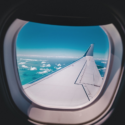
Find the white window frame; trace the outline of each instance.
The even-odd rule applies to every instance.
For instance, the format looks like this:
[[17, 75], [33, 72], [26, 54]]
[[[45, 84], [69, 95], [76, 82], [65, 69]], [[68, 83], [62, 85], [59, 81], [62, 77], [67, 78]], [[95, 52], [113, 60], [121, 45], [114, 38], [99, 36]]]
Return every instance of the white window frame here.
[[7, 78], [9, 88], [11, 96], [13, 100], [16, 105], [23, 113], [29, 117], [30, 122], [46, 123], [61, 124], [92, 124], [96, 122], [104, 116], [108, 112], [111, 107], [113, 103], [119, 88], [121, 81], [122, 67], [121, 69], [123, 52], [122, 41], [120, 35], [117, 30], [113, 25], [104, 25], [100, 27], [105, 31], [105, 32], [108, 36], [110, 42], [109, 57], [106, 72], [103, 80], [105, 83], [104, 82], [101, 90], [100, 88], [100, 94], [92, 99], [91, 102], [88, 103], [83, 106], [83, 108], [71, 110], [55, 109], [48, 108], [44, 107], [38, 105], [26, 96], [24, 91], [21, 86], [17, 69], [15, 47], [16, 37], [21, 28], [29, 21], [25, 21], [18, 19], [16, 19], [10, 26], [7, 31], [5, 36], [4, 43], [4, 54], [5, 70]]

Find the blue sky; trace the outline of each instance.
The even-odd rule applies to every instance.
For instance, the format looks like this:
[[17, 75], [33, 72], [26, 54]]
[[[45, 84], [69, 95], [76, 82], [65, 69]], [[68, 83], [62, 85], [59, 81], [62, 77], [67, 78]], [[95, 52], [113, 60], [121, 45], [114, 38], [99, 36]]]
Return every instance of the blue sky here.
[[94, 58], [100, 58], [107, 59], [108, 55], [109, 45], [108, 38], [104, 31], [98, 26], [64, 26], [54, 25], [44, 24], [38, 23], [28, 22], [20, 31], [17, 37], [16, 44], [16, 49], [17, 55], [30, 55], [49, 56], [64, 56], [68, 57], [70, 56], [79, 58], [83, 56], [87, 49], [89, 48], [90, 44], [94, 44]]

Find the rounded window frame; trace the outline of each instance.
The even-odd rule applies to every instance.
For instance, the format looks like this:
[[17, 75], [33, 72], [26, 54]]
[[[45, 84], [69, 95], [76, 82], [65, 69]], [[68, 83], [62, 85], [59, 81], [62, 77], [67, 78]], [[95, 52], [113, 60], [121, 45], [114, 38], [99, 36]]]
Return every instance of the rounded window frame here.
[[[82, 109], [77, 109], [72, 112], [71, 110], [67, 110], [51, 109], [46, 108], [48, 109], [44, 108], [46, 107], [41, 107], [32, 103], [22, 92], [19, 93], [23, 94], [20, 96], [22, 96], [22, 100], [26, 100], [25, 99], [27, 100], [26, 104], [27, 103], [25, 107], [19, 107], [18, 104], [20, 105], [20, 104], [14, 101], [13, 95], [10, 91], [11, 97], [12, 97], [14, 102], [19, 109], [26, 115], [28, 115], [29, 118], [35, 121], [39, 122], [48, 123], [52, 123], [50, 122], [57, 124], [59, 124], [57, 119], [60, 118], [61, 118], [61, 122], [62, 125], [64, 121], [65, 122], [67, 123], [65, 124], [80, 124], [81, 122], [83, 123], [80, 119], [73, 117], [74, 116], [76, 115], [72, 113], [75, 112], [79, 112], [78, 115], [83, 114], [80, 111], [85, 109], [80, 108]], [[9, 84], [10, 80], [8, 78], [7, 70], [8, 70], [6, 66], [7, 60], [5, 59], [6, 57], [5, 51], [8, 50], [10, 50], [5, 47], [6, 36], [5, 35], [4, 44], [4, 54], [5, 70], [8, 82]], [[40, 112], [48, 117], [48, 115], [55, 116], [53, 121], [53, 117], [51, 118], [46, 119], [44, 115], [44, 119], [45, 118], [44, 120], [43, 118], [41, 122], [41, 117], [35, 116], [38, 112], [39, 115]], [[15, 66], [15, 61], [13, 61], [13, 54], [11, 54], [12, 56], [11, 61], [12, 65], [11, 69], [12, 68], [14, 64]], [[69, 118], [69, 114], [71, 115], [69, 119], [72, 118], [76, 119], [72, 121], [70, 120], [68, 120], [66, 119], [67, 115]], [[113, 95], [116, 96], [117, 91], [119, 87], [118, 88], [119, 84], [116, 89], [116, 93]], [[122, 68], [120, 72], [119, 75], [119, 78], [122, 74]], [[106, 109], [104, 114], [103, 112], [103, 117], [105, 113], [106, 115]], [[113, 101], [115, 97], [113, 98], [112, 97], [112, 101]], [[62, 115], [63, 114], [63, 116], [64, 117], [65, 115], [65, 118], [63, 118], [62, 117]], [[107, 108], [110, 109], [109, 107], [113, 104], [109, 103], [112, 104]], [[99, 120], [97, 119], [94, 121], [93, 119], [94, 123], [95, 121]], [[11, 43], [10, 47], [12, 47], [13, 48]], [[62, 113], [61, 115], [61, 113], [59, 113], [59, 111], [62, 112]], [[86, 107], [84, 108], [90, 108], [88, 107], [90, 106]], [[36, 112], [36, 114], [34, 113], [33, 115], [33, 112]], [[84, 123], [87, 123], [87, 122], [84, 121]], [[16, 50], [10, 52], [12, 52], [12, 53]], [[119, 79], [119, 83], [120, 81], [120, 77]], [[10, 87], [9, 85], [9, 88], [11, 91]], [[14, 79], [16, 80], [19, 78], [15, 79], [17, 78]], [[21, 28], [20, 26], [19, 30]], [[15, 39], [13, 38], [12, 38], [13, 40]], [[37, 111], [40, 110], [42, 111]], [[81, 116], [80, 117], [82, 120]], [[120, 66], [122, 67], [122, 65]], [[97, 117], [98, 117], [97, 115], [96, 119]], [[15, 71], [14, 72], [15, 74]], [[54, 110], [56, 111], [53, 111]]]

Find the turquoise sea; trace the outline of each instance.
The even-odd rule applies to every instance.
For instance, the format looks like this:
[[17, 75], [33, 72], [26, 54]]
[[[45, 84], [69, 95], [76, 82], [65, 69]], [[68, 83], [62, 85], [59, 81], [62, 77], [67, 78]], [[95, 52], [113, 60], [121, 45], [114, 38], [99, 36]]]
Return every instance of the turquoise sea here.
[[[28, 83], [32, 84], [33, 82], [45, 77], [46, 76], [63, 68], [76, 61], [77, 60], [79, 59], [77, 58], [56, 58], [48, 57], [50, 58], [44, 57], [39, 58], [31, 57], [23, 57], [19, 56], [21, 57], [17, 57], [17, 61], [18, 69], [20, 80], [22, 85], [24, 85]], [[104, 77], [105, 72], [106, 68], [107, 62], [106, 60], [95, 60], [95, 62], [102, 77]]]

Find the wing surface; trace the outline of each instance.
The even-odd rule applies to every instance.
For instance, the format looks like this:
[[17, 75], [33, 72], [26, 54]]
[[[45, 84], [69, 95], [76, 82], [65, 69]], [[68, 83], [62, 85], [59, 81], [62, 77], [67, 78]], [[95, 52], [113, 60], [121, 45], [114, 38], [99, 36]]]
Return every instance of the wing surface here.
[[95, 62], [93, 58], [93, 44], [92, 44], [83, 57], [77, 61], [62, 69], [46, 77], [31, 84], [27, 84], [23, 86], [25, 92], [28, 97], [32, 100], [38, 104], [45, 106], [52, 107], [72, 107], [80, 105], [82, 105], [85, 103], [90, 101], [98, 91], [100, 86], [101, 86], [102, 80], [102, 79], [96, 66]]

